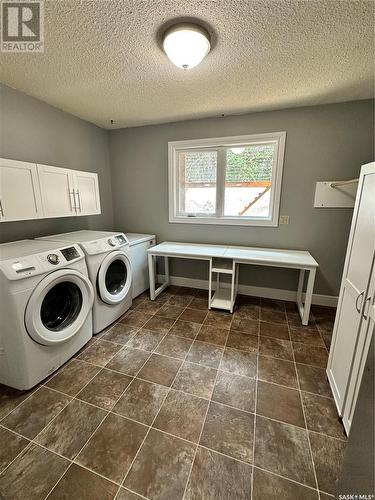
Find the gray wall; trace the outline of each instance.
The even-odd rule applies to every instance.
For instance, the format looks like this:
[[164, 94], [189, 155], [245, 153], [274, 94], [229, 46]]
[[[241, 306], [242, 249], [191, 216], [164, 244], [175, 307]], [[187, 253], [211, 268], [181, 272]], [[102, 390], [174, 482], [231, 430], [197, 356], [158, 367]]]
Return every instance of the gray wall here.
[[98, 173], [99, 178], [102, 214], [88, 217], [68, 217], [64, 218], [1, 223], [0, 228], [0, 241], [5, 242], [19, 239], [36, 237], [61, 232], [83, 229], [90, 229], [111, 230], [113, 225], [112, 199], [108, 144], [108, 132], [94, 125], [61, 111], [38, 100], [0, 84], [0, 157], [45, 164]]
[[[285, 248], [308, 249], [320, 264], [315, 291], [322, 294], [338, 295], [352, 213], [352, 209], [313, 209], [313, 201], [316, 181], [325, 180], [348, 179], [358, 176], [360, 165], [373, 160], [373, 141], [374, 137], [373, 120], [373, 100], [354, 102], [249, 114], [116, 130], [110, 132], [110, 147], [115, 226], [121, 230], [155, 233], [160, 241], [167, 240], [248, 245]], [[167, 141], [270, 132], [286, 130], [287, 134], [280, 214], [290, 215], [290, 224], [274, 228], [265, 227], [211, 226], [195, 224], [174, 224], [168, 222], [168, 190]], [[250, 285], [290, 289], [295, 289], [297, 276], [295, 271], [246, 267], [241, 270], [241, 282]], [[171, 274], [202, 279], [207, 277], [207, 268], [205, 264], [194, 261], [174, 260]]]

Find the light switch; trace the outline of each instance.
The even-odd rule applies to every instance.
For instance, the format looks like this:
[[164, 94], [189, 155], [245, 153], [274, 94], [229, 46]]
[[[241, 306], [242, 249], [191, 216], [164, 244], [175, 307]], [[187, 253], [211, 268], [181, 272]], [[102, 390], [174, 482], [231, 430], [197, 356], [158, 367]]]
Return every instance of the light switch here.
[[287, 215], [281, 215], [279, 219], [280, 226], [281, 225], [288, 225], [289, 223], [289, 216]]

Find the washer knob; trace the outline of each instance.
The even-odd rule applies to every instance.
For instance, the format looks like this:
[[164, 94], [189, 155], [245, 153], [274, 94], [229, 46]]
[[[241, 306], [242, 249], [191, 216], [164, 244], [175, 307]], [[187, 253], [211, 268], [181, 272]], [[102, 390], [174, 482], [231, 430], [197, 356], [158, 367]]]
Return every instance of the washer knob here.
[[113, 247], [115, 247], [117, 243], [115, 239], [113, 238], [109, 238], [108, 240], [108, 244]]
[[48, 254], [47, 257], [48, 262], [53, 265], [57, 265], [58, 264], [60, 260], [59, 261], [59, 256], [56, 254]]

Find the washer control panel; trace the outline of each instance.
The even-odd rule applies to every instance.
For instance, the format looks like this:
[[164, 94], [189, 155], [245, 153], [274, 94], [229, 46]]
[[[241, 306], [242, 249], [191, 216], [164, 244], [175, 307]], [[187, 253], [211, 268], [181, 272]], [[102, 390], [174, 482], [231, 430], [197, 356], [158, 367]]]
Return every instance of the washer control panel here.
[[84, 254], [78, 245], [70, 245], [72, 246], [59, 248], [40, 253], [36, 253], [22, 257], [0, 261], [0, 269], [9, 280], [16, 280], [31, 276], [50, 272], [53, 266], [54, 269], [66, 267], [73, 262], [84, 260]]

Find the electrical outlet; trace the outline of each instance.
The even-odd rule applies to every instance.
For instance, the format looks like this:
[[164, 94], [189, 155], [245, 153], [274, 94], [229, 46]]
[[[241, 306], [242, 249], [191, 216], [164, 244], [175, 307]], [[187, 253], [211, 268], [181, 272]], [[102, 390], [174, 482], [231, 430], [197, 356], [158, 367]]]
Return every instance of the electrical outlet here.
[[281, 225], [288, 225], [289, 223], [289, 216], [287, 215], [281, 215], [279, 219], [280, 226]]

